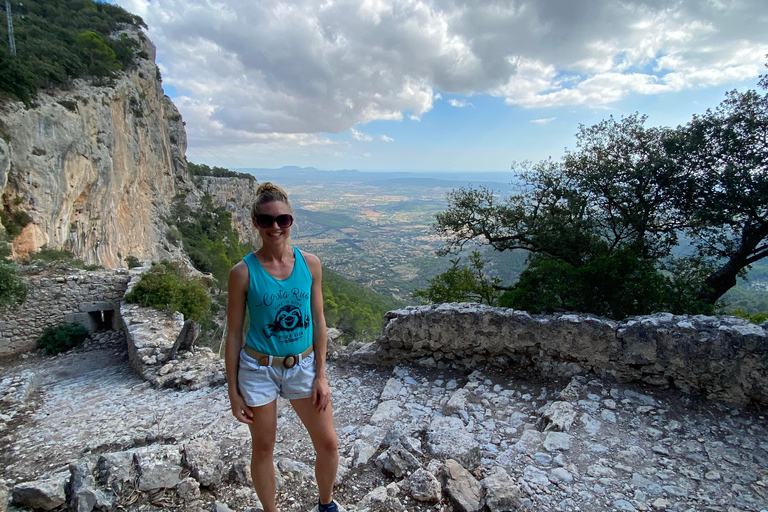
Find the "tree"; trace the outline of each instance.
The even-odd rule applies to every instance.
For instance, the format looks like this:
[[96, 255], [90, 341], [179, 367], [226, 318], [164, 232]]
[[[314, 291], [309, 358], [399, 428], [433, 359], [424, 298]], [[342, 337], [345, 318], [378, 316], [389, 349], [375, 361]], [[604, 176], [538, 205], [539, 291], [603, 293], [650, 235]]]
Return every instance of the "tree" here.
[[[437, 215], [436, 231], [447, 238], [443, 253], [458, 252], [468, 241], [492, 246], [499, 251], [521, 248], [530, 252], [529, 265], [517, 284], [502, 297], [500, 304], [535, 310], [575, 310], [619, 318], [662, 310], [678, 313], [710, 313], [749, 265], [768, 255], [768, 94], [733, 92], [716, 108], [676, 129], [645, 127], [646, 118], [637, 114], [618, 120], [611, 118], [591, 127], [580, 126], [575, 150], [567, 152], [562, 160], [523, 165], [518, 192], [504, 200], [488, 189], [459, 189], [448, 194], [448, 209]], [[683, 259], [674, 255], [680, 233], [693, 240], [694, 254]], [[456, 265], [430, 283], [434, 291], [461, 276]]]
[[88, 68], [91, 73], [98, 76], [111, 74], [114, 71], [121, 69], [123, 65], [116, 61], [116, 55], [113, 49], [108, 46], [103, 40], [100, 35], [90, 30], [87, 30], [77, 35], [75, 39], [77, 46], [83, 54], [87, 57], [89, 65]]
[[702, 256], [709, 259], [718, 266], [704, 281], [698, 293], [699, 300], [712, 304], [737, 283], [737, 278], [752, 264], [768, 255], [768, 95], [752, 90], [741, 93], [735, 90], [728, 93], [725, 100], [714, 110], [708, 109], [705, 114], [694, 116], [692, 121], [680, 129], [673, 148], [677, 164], [683, 171], [684, 179], [675, 182], [672, 195], [677, 209], [692, 221], [687, 229]]
[[457, 258], [451, 260], [451, 267], [444, 273], [436, 276], [429, 280], [429, 286], [423, 290], [417, 290], [413, 292], [413, 297], [422, 299], [427, 303], [460, 302], [476, 302], [496, 306], [501, 292], [495, 288], [502, 281], [497, 277], [487, 275], [484, 270], [487, 260], [482, 258], [478, 250], [474, 250], [469, 256], [469, 265], [460, 265], [461, 259]]

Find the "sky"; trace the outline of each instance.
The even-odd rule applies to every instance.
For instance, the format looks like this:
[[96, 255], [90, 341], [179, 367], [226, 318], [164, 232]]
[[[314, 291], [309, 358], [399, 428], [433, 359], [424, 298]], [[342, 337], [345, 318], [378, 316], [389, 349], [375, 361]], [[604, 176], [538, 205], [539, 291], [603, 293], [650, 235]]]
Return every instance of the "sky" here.
[[764, 0], [296, 0], [110, 0], [143, 18], [154, 44], [166, 94], [172, 98], [186, 123], [189, 162], [230, 168], [298, 166], [330, 169], [456, 171], [509, 170], [514, 162], [561, 157], [566, 148], [574, 148], [577, 127], [638, 112], [648, 115], [648, 126], [678, 126], [722, 102], [726, 90], [755, 88], [768, 60], [768, 2]]

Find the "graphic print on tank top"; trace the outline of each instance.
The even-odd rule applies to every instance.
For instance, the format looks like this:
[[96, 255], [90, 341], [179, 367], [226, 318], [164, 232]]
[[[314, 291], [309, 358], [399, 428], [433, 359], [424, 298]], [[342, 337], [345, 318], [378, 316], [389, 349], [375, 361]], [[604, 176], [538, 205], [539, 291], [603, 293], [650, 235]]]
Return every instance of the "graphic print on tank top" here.
[[301, 309], [302, 302], [306, 303], [309, 298], [309, 292], [294, 288], [289, 291], [281, 290], [275, 293], [265, 293], [259, 306], [263, 305], [276, 312], [274, 320], [263, 328], [264, 335], [278, 343], [289, 343], [299, 340], [304, 336], [304, 331], [311, 325], [311, 318], [309, 313]]

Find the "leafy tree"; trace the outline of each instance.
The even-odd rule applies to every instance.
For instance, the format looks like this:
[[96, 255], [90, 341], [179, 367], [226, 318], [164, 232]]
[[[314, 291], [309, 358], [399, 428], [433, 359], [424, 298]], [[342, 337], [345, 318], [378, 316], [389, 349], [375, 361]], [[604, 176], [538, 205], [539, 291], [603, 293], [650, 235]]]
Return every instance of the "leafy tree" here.
[[736, 284], [737, 277], [743, 274], [750, 265], [768, 256], [768, 95], [749, 90], [743, 93], [732, 90], [715, 110], [708, 109], [705, 114], [694, 116], [692, 121], [680, 129], [672, 149], [684, 178], [673, 183], [672, 192], [676, 208], [691, 221], [688, 230], [701, 255], [717, 263], [717, 267], [705, 280], [698, 292], [698, 299], [712, 304]]
[[97, 33], [87, 30], [77, 35], [75, 39], [78, 49], [87, 57], [88, 69], [93, 75], [108, 75], [113, 71], [121, 69], [122, 65], [117, 62], [114, 50], [105, 44], [102, 38]]
[[[115, 70], [129, 68], [136, 57], [142, 57], [141, 52], [136, 52], [139, 43], [123, 34], [114, 38], [115, 32], [127, 25], [147, 28], [141, 18], [129, 13], [118, 6], [87, 0], [26, 0], [13, 3], [13, 13], [23, 15], [14, 19], [14, 32], [18, 56], [13, 56], [4, 51], [0, 57], [0, 95], [8, 95], [28, 104], [39, 88], [65, 83], [74, 78], [89, 76], [110, 76]], [[0, 26], [0, 39], [7, 40], [7, 27], [3, 22]]]
[[[437, 215], [436, 231], [447, 238], [444, 253], [457, 252], [469, 241], [488, 244], [498, 250], [524, 249], [530, 253], [529, 265], [516, 285], [503, 296], [500, 304], [534, 310], [577, 310], [618, 318], [664, 310], [680, 313], [709, 313], [718, 308], [721, 295], [731, 287], [748, 266], [768, 254], [768, 95], [731, 92], [717, 108], [676, 129], [645, 127], [646, 118], [637, 114], [618, 120], [611, 118], [591, 127], [579, 127], [576, 150], [567, 152], [561, 161], [546, 160], [535, 165], [523, 164], [519, 192], [504, 200], [490, 190], [466, 188], [453, 191], [448, 196], [448, 210]], [[463, 293], [457, 264], [430, 284], [435, 294], [449, 282], [458, 287], [455, 293]], [[694, 241], [695, 254], [683, 259], [672, 254], [682, 233]]]
[[487, 260], [483, 259], [479, 251], [475, 250], [469, 256], [469, 265], [461, 264], [461, 258], [451, 259], [451, 267], [445, 272], [434, 277], [428, 281], [429, 285], [426, 289], [413, 291], [413, 297], [422, 299], [427, 303], [460, 302], [476, 302], [496, 306], [501, 292], [494, 287], [501, 284], [501, 278], [487, 275], [484, 271]]

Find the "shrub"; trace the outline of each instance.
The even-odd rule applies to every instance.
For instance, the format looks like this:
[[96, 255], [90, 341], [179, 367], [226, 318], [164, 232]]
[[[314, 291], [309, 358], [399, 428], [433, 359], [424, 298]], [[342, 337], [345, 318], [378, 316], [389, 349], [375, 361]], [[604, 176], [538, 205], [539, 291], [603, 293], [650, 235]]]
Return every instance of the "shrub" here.
[[132, 255], [128, 255], [124, 260], [129, 268], [132, 268], [141, 267], [142, 265], [141, 261], [136, 257]]
[[75, 113], [78, 111], [77, 105], [77, 101], [76, 101], [69, 99], [62, 99], [57, 101], [59, 104], [68, 110]]
[[19, 235], [24, 228], [33, 220], [25, 211], [20, 210], [12, 211], [4, 210], [0, 212], [0, 220], [5, 228], [8, 236], [12, 239]]
[[756, 313], [750, 313], [739, 308], [729, 314], [746, 319], [751, 322], [756, 324], [760, 324], [768, 320], [768, 314], [760, 312]]
[[18, 275], [14, 264], [0, 259], [0, 306], [11, 306], [17, 304], [23, 303], [26, 297], [27, 287], [25, 280]]
[[187, 276], [178, 264], [169, 262], [162, 262], [155, 265], [141, 277], [132, 290], [124, 299], [129, 302], [164, 310], [181, 312], [186, 317], [201, 322], [210, 307], [210, 298], [203, 284]]
[[38, 347], [48, 354], [53, 355], [66, 351], [81, 344], [89, 335], [88, 330], [80, 324], [63, 323], [53, 327], [47, 327], [37, 343]]

